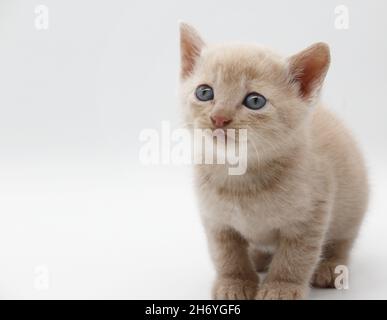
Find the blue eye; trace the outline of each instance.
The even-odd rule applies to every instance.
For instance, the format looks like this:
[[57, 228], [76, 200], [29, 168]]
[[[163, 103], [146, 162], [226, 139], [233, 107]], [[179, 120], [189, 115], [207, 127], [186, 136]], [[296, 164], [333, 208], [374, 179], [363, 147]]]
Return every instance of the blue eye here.
[[266, 102], [266, 98], [263, 96], [257, 93], [254, 92], [249, 94], [245, 97], [243, 104], [248, 108], [253, 110], [257, 110], [260, 109], [265, 106]]
[[203, 101], [209, 101], [214, 99], [214, 94], [213, 90], [210, 86], [206, 85], [201, 85], [196, 89], [195, 94], [198, 100]]

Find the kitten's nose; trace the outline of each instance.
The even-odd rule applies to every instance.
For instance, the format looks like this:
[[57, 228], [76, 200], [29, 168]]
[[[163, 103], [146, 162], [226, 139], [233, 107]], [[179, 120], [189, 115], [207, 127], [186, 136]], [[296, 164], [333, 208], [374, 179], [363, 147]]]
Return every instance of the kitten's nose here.
[[227, 117], [214, 115], [210, 117], [213, 124], [215, 126], [218, 128], [221, 128], [229, 124], [232, 120], [228, 118]]

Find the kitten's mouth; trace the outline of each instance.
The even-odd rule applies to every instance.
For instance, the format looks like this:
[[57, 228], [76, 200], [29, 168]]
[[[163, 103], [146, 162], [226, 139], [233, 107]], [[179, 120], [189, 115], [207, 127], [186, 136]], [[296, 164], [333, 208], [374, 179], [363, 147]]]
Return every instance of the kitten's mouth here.
[[225, 137], [226, 139], [227, 135], [227, 131], [224, 129], [216, 128], [218, 129], [212, 129], [214, 137]]
[[239, 130], [245, 128], [235, 128], [226, 126], [222, 128], [217, 128], [207, 124], [202, 123], [204, 124], [196, 124], [195, 129], [199, 130], [203, 130], [205, 131], [203, 133], [207, 136], [212, 136], [213, 139], [220, 143], [223, 141], [226, 143], [228, 141], [232, 142], [233, 141], [237, 142], [239, 138]]
[[227, 141], [235, 141], [235, 134], [232, 134], [233, 130], [232, 129], [228, 129], [218, 128], [212, 130], [214, 139], [216, 139], [222, 141], [224, 140], [225, 143], [227, 143]]

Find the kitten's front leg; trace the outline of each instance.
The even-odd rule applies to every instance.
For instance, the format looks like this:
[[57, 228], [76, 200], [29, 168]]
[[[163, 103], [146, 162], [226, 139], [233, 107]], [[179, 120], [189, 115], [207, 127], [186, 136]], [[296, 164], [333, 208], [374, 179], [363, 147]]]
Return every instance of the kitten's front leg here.
[[258, 291], [256, 299], [278, 299], [285, 300], [304, 299], [307, 294], [311, 277], [319, 259], [322, 248], [323, 239], [326, 228], [324, 219], [317, 221], [312, 219], [309, 224], [307, 223], [295, 227], [280, 231], [280, 239], [279, 246], [273, 257], [266, 279]]
[[257, 291], [259, 279], [255, 271], [248, 255], [247, 242], [239, 233], [231, 229], [213, 230], [207, 229], [207, 233], [210, 251], [217, 273], [217, 277], [213, 289], [213, 299], [253, 299]]

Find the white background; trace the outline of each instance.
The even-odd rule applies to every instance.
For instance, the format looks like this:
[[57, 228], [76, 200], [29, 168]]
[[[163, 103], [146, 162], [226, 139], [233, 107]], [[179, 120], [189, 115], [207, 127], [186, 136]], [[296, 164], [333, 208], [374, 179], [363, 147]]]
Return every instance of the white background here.
[[[312, 290], [311, 298], [356, 299], [387, 298], [387, 226], [385, 192], [387, 185], [386, 163], [387, 115], [386, 93], [387, 85], [386, 0], [362, 1], [358, 0], [228, 1], [150, 1], [0, 0], [0, 298], [53, 298], [208, 299], [214, 274], [192, 191], [191, 168], [171, 166], [143, 167], [138, 160], [140, 130], [147, 128], [160, 129], [161, 121], [167, 120], [179, 125], [177, 94], [179, 63], [177, 20], [182, 19], [195, 25], [209, 41], [237, 41], [258, 42], [290, 55], [317, 41], [329, 42], [332, 52], [332, 66], [326, 82], [323, 99], [353, 130], [366, 155], [372, 193], [370, 208], [350, 264], [350, 290]], [[349, 8], [349, 30], [336, 30], [334, 8], [342, 3]], [[35, 28], [35, 6], [45, 4], [49, 10], [49, 29], [40, 31]]]

